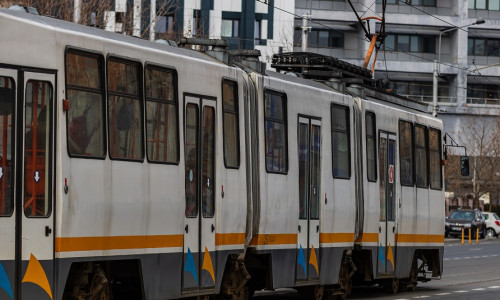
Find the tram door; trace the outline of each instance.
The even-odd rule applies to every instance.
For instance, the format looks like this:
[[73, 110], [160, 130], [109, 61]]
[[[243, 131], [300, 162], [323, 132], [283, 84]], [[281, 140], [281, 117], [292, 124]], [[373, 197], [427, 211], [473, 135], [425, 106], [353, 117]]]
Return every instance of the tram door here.
[[320, 212], [319, 208], [320, 190], [320, 185], [321, 129], [321, 122], [318, 120], [299, 116], [298, 131], [299, 186], [299, 216], [298, 235], [297, 254], [296, 281], [317, 280], [319, 277], [319, 238], [320, 224], [319, 220]]
[[16, 281], [15, 277], [16, 241], [16, 209], [14, 201], [14, 175], [15, 169], [14, 140], [15, 136], [14, 125], [15, 108], [17, 85], [17, 70], [0, 69], [0, 238], [0, 299], [13, 299]]
[[395, 266], [396, 249], [395, 236], [397, 228], [396, 217], [396, 169], [396, 135], [381, 132], [379, 139], [379, 157], [380, 197], [380, 213], [379, 236], [378, 259], [378, 274], [385, 275], [390, 275], [394, 274]]
[[185, 158], [185, 199], [186, 203], [185, 210], [183, 278], [183, 289], [214, 288], [216, 279], [215, 234], [215, 190], [216, 186], [215, 169], [216, 99], [199, 96], [185, 96], [184, 110], [185, 114], [184, 148]]
[[52, 182], [53, 172], [52, 137], [53, 119], [52, 115], [55, 75], [4, 69], [0, 69], [0, 237], [0, 299], [53, 299], [54, 268], [53, 264], [54, 254], [53, 223], [53, 201]]
[[53, 266], [54, 252], [53, 226], [54, 222], [53, 201], [54, 196], [53, 189], [53, 134], [52, 135], [55, 76], [51, 74], [24, 72], [24, 100], [23, 115], [19, 117], [18, 121], [20, 131], [17, 136], [23, 140], [23, 147], [16, 153], [22, 153], [21, 161], [22, 169], [22, 182], [18, 186], [21, 190], [16, 194], [21, 196], [22, 202], [22, 209], [20, 214], [21, 222], [21, 232], [19, 242], [21, 246], [21, 273], [22, 299], [52, 299], [54, 270]]

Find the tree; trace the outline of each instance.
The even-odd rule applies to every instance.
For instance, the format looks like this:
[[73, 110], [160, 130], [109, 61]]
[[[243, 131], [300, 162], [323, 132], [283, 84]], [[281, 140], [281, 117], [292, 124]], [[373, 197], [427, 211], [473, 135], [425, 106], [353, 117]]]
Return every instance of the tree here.
[[500, 186], [500, 118], [497, 116], [491, 117], [478, 115], [465, 117], [461, 123], [456, 141], [467, 148], [467, 153], [470, 157], [469, 168], [470, 166], [470, 176], [465, 178], [461, 177], [459, 155], [463, 155], [463, 150], [457, 150], [449, 147], [449, 158], [445, 168], [445, 175], [448, 191], [453, 191], [457, 194], [463, 196], [472, 195], [474, 208], [479, 208], [479, 198], [488, 193], [495, 195]]
[[[182, 27], [175, 31], [174, 30], [177, 20], [177, 11], [180, 9], [179, 0], [168, 0], [158, 1], [158, 6], [156, 1], [140, 1], [140, 5], [130, 8], [132, 9], [121, 8], [116, 12], [115, 1], [109, 0], [18, 0], [15, 4], [30, 6], [36, 8], [41, 15], [48, 15], [63, 20], [104, 29], [110, 29], [125, 34], [153, 40], [157, 38], [170, 39], [177, 39], [182, 33]], [[7, 7], [14, 4], [13, 1], [0, 1], [0, 6]], [[156, 33], [157, 29], [165, 28], [164, 32]], [[154, 14], [150, 13], [154, 9]]]

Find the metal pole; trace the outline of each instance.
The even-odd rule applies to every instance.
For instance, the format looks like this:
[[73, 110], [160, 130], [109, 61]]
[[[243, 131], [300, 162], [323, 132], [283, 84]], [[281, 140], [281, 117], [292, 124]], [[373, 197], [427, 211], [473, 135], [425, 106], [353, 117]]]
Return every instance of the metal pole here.
[[302, 28], [302, 52], [307, 52], [308, 38], [308, 33], [310, 28], [308, 25], [308, 21], [309, 15], [307, 14], [305, 14], [301, 17], [303, 17]]
[[438, 57], [438, 74], [440, 74], [440, 62], [441, 46], [441, 40], [443, 32], [442, 30], [439, 35]]
[[438, 61], [435, 60], [434, 63], [433, 82], [433, 110], [432, 114], [435, 118], [437, 115], [437, 102], [438, 94], [437, 96], [438, 90]]
[[151, 0], [150, 3], [150, 18], [151, 22], [150, 25], [149, 40], [151, 41], [155, 41], [156, 37], [155, 36], [156, 23], [157, 19], [156, 12], [156, 0]]
[[79, 23], [81, 18], [81, 0], [75, 0], [74, 3], [74, 15], [73, 22], [75, 23]]

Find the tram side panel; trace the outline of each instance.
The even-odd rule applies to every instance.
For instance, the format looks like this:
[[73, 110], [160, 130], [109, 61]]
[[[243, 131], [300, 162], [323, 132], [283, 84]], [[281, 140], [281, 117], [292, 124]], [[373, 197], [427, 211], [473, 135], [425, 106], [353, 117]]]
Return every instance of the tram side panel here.
[[[253, 74], [252, 77], [256, 83], [260, 109], [258, 126], [262, 142], [260, 146], [260, 195], [259, 224], [254, 224], [258, 231], [250, 243], [251, 251], [257, 255], [264, 254], [270, 255], [272, 288], [300, 285], [325, 284], [337, 283], [342, 254], [345, 249], [351, 248], [354, 236], [354, 217], [353, 180], [334, 180], [332, 173], [331, 145], [332, 125], [332, 99], [343, 108], [342, 113], [350, 114], [347, 98], [329, 91], [295, 83], [270, 76], [263, 77]], [[288, 168], [286, 172], [276, 172], [273, 159], [280, 159], [273, 155], [272, 141], [268, 135], [273, 131], [265, 126], [273, 126], [273, 122], [280, 122], [271, 116], [272, 105], [276, 105], [270, 96], [285, 100], [287, 139]], [[352, 145], [352, 139], [347, 138], [342, 145], [345, 152]], [[340, 115], [347, 122], [353, 118]], [[320, 151], [318, 156], [313, 152]], [[351, 167], [351, 161], [346, 163]]]
[[[136, 260], [140, 263], [144, 292], [148, 298], [171, 297], [180, 297], [184, 281], [190, 278], [199, 284], [203, 279], [219, 291], [226, 259], [228, 254], [242, 251], [244, 241], [241, 236], [246, 222], [235, 214], [244, 215], [246, 210], [244, 175], [244, 163], [239, 169], [225, 170], [222, 154], [223, 140], [222, 77], [226, 75], [238, 82], [237, 71], [228, 72], [226, 68], [205, 66], [204, 72], [184, 67], [190, 62], [186, 58], [154, 52], [143, 55], [151, 62], [161, 66], [174, 66], [178, 73], [177, 124], [179, 133], [178, 148], [178, 161], [171, 164], [154, 164], [146, 160], [152, 153], [143, 153], [144, 161], [128, 161], [69, 158], [66, 149], [60, 149], [64, 158], [63, 177], [67, 179], [69, 192], [66, 199], [61, 202], [59, 246], [57, 256], [63, 274], [67, 274], [71, 264], [80, 261], [101, 261]], [[206, 176], [198, 181], [208, 189], [213, 189], [212, 194], [215, 206], [212, 217], [199, 216], [206, 233], [213, 236], [213, 246], [201, 245], [204, 241], [194, 241], [201, 246], [192, 251], [186, 247], [186, 218], [187, 211], [186, 194], [186, 181], [190, 180], [186, 173], [188, 160], [185, 151], [185, 116], [184, 93], [198, 94], [199, 116], [207, 116], [199, 121], [199, 131], [206, 133], [206, 126], [213, 126], [212, 140], [204, 140], [205, 143], [213, 143], [214, 147], [208, 155], [215, 155], [214, 178]], [[146, 59], [138, 56], [136, 50], [102, 44], [94, 48], [137, 58], [145, 65]], [[88, 47], [96, 42], [69, 40], [70, 44], [79, 47]], [[190, 270], [189, 260], [199, 260], [199, 264]], [[203, 106], [206, 99], [214, 99], [214, 106]], [[245, 149], [240, 138], [240, 150], [243, 158]], [[199, 164], [197, 171], [202, 172], [208, 166]], [[85, 241], [88, 246], [73, 243], [79, 239]], [[61, 124], [66, 124], [66, 116], [61, 115]], [[63, 276], [59, 281], [61, 287], [66, 282]], [[203, 111], [212, 111], [210, 116], [203, 115]], [[63, 145], [67, 133], [63, 133], [61, 139]], [[199, 203], [199, 211], [205, 208]], [[222, 199], [222, 185], [225, 189]], [[242, 106], [238, 106], [241, 115]], [[192, 82], [201, 83], [195, 86]]]

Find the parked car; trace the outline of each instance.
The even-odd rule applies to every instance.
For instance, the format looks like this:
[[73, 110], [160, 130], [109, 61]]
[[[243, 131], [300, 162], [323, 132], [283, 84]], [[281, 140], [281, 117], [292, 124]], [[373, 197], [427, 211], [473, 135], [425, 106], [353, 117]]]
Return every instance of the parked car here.
[[500, 233], [500, 218], [496, 213], [490, 212], [483, 212], [484, 218], [485, 216], [486, 228], [486, 233], [488, 237], [497, 237]]
[[445, 237], [452, 236], [460, 236], [462, 232], [462, 228], [464, 228], [467, 237], [469, 229], [471, 230], [471, 237], [475, 238], [478, 227], [479, 229], [479, 234], [480, 238], [484, 238], [486, 233], [486, 226], [485, 219], [483, 215], [480, 210], [476, 209], [457, 209], [451, 213], [449, 217], [445, 220]]

